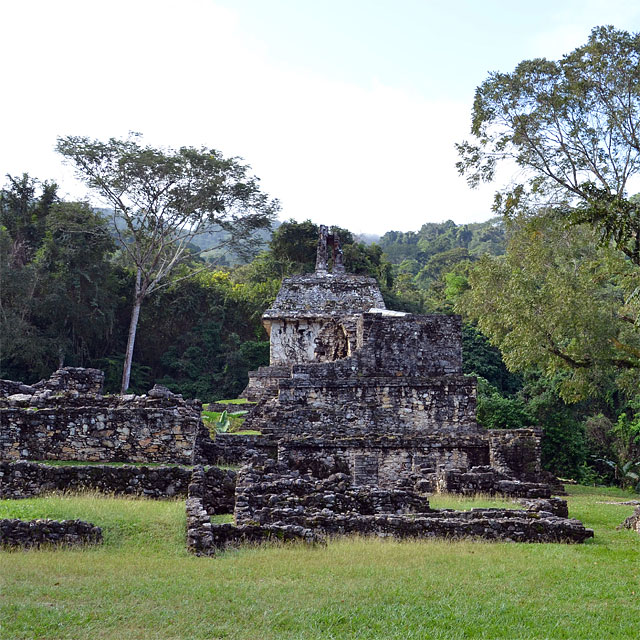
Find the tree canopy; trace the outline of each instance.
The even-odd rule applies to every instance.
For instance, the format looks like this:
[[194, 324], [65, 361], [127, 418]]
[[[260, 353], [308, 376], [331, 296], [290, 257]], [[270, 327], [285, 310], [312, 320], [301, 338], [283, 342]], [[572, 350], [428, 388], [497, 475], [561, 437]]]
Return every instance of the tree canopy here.
[[501, 351], [508, 366], [515, 372], [537, 367], [551, 376], [560, 370], [567, 370], [570, 374], [561, 386], [565, 399], [574, 400], [596, 390], [602, 379], [620, 372], [622, 379], [628, 378], [629, 372], [640, 368], [640, 338], [633, 320], [635, 304], [627, 300], [635, 269], [617, 252], [607, 247], [598, 247], [594, 232], [585, 225], [568, 227], [552, 216], [514, 224], [505, 257], [484, 256], [474, 266], [469, 275], [470, 288], [457, 300], [457, 309], [473, 320]]
[[211, 231], [213, 226], [225, 232], [224, 242], [236, 250], [252, 239], [252, 231], [269, 226], [278, 208], [278, 203], [260, 190], [258, 179], [249, 173], [250, 168], [237, 158], [226, 158], [216, 149], [184, 147], [177, 150], [156, 148], [140, 143], [139, 134], [132, 134], [126, 139], [111, 138], [106, 142], [79, 136], [66, 136], [58, 139], [57, 149], [74, 167], [80, 179], [113, 207], [112, 226], [122, 255], [135, 271], [135, 283], [128, 343], [123, 370], [122, 391], [127, 390], [141, 304], [146, 297], [156, 290], [169, 284], [169, 276], [173, 275], [178, 267], [193, 256], [194, 242], [200, 235]]
[[512, 73], [491, 73], [476, 91], [472, 114], [472, 133], [475, 139], [457, 144], [461, 159], [456, 166], [472, 186], [494, 179], [496, 168], [507, 160], [524, 170], [524, 178], [496, 195], [495, 209], [508, 215], [536, 212], [539, 207], [553, 207], [575, 220], [593, 224], [604, 241], [613, 240], [636, 264], [640, 264], [640, 210], [637, 203], [629, 199], [630, 181], [640, 172], [640, 35], [605, 26], [593, 29], [587, 43], [556, 61], [540, 58], [521, 62]]

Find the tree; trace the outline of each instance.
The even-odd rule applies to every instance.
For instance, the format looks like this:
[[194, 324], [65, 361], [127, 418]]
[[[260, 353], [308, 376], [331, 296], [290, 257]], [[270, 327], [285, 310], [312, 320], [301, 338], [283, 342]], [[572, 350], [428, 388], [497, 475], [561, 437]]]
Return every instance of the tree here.
[[24, 174], [21, 178], [9, 177], [7, 187], [0, 191], [0, 376], [34, 381], [50, 373], [52, 369], [65, 363], [82, 366], [104, 352], [113, 334], [114, 315], [118, 297], [112, 282], [112, 270], [109, 259], [115, 247], [105, 219], [85, 203], [64, 202], [57, 196], [55, 183], [42, 183]]
[[[112, 226], [122, 254], [135, 271], [135, 288], [122, 379], [122, 393], [128, 388], [137, 327], [143, 300], [153, 292], [168, 285], [177, 268], [195, 254], [189, 248], [199, 236], [215, 228], [224, 232], [226, 244], [236, 250], [250, 240], [252, 231], [270, 226], [279, 204], [261, 191], [257, 179], [249, 173], [250, 168], [237, 158], [226, 158], [215, 149], [184, 147], [177, 150], [142, 146], [138, 134], [132, 134], [126, 139], [111, 138], [106, 142], [79, 136], [58, 138], [57, 149], [74, 167], [80, 179], [113, 207]], [[208, 267], [204, 265], [182, 276], [188, 277]]]
[[496, 166], [509, 159], [524, 170], [525, 180], [496, 195], [495, 209], [509, 215], [519, 212], [536, 213], [539, 209], [553, 207], [575, 221], [589, 223], [598, 231], [602, 241], [612, 240], [636, 265], [640, 265], [640, 204], [629, 199], [627, 191], [630, 180], [640, 172], [640, 36], [606, 26], [593, 29], [587, 43], [555, 62], [542, 58], [520, 62], [513, 73], [492, 73], [476, 91], [472, 114], [472, 132], [476, 141], [457, 144], [461, 159], [456, 166], [472, 186], [494, 179]]
[[[276, 271], [281, 275], [301, 274], [315, 271], [316, 249], [318, 241], [318, 226], [309, 220], [299, 223], [291, 219], [282, 223], [273, 234], [269, 244], [270, 253], [271, 257], [279, 267]], [[344, 243], [342, 236], [340, 240]]]
[[513, 223], [506, 255], [502, 257], [483, 256], [469, 273], [470, 289], [464, 292], [456, 302], [456, 309], [478, 323], [480, 329], [502, 353], [505, 363], [511, 371], [542, 370], [548, 377], [565, 370], [568, 374], [560, 387], [561, 395], [567, 400], [574, 401], [588, 394], [598, 394], [614, 376], [621, 387], [631, 389], [637, 384], [637, 373], [640, 369], [640, 339], [634, 319], [637, 314], [637, 300], [628, 296], [636, 281], [637, 269], [617, 251], [609, 247], [598, 247], [594, 232], [585, 225], [568, 227], [556, 218], [536, 218], [517, 225]]

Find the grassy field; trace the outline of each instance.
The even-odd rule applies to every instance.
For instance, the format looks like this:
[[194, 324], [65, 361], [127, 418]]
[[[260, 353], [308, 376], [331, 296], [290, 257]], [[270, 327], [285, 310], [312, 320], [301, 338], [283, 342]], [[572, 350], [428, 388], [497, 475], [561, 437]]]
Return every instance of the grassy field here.
[[[635, 532], [614, 529], [633, 510], [633, 506], [604, 503], [633, 497], [616, 490], [570, 487], [570, 512], [595, 530], [596, 538], [583, 545], [536, 545], [472, 542], [422, 541], [408, 542], [374, 539], [342, 539], [311, 548], [298, 545], [248, 548], [212, 558], [193, 558], [184, 551], [184, 502], [105, 498], [99, 495], [57, 496], [19, 501], [0, 501], [0, 517], [81, 517], [104, 527], [105, 545], [93, 549], [0, 553], [0, 639], [205, 639], [382, 638], [387, 639], [519, 638], [636, 638], [640, 637], [640, 539]], [[439, 497], [433, 506], [461, 508], [491, 504]]]

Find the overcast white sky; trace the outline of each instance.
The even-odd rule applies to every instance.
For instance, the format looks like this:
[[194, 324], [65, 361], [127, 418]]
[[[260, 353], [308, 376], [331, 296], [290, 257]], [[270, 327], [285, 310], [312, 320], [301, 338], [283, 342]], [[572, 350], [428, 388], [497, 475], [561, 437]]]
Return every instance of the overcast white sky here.
[[70, 198], [84, 194], [53, 150], [58, 135], [123, 136], [130, 130], [142, 132], [149, 144], [169, 146], [204, 145], [245, 159], [261, 179], [264, 189], [282, 201], [281, 217], [344, 226], [356, 232], [382, 233], [388, 230], [417, 230], [424, 222], [451, 219], [459, 223], [488, 220], [494, 187], [472, 192], [456, 172], [454, 143], [466, 137], [474, 90], [491, 71], [511, 71], [520, 60], [535, 57], [556, 58], [585, 42], [593, 25], [610, 24], [632, 31], [640, 31], [639, 1], [539, 0], [527, 3], [510, 0], [118, 0], [97, 3], [87, 0], [0, 0], [2, 87], [0, 130], [0, 175], [26, 172], [41, 179], [55, 179]]

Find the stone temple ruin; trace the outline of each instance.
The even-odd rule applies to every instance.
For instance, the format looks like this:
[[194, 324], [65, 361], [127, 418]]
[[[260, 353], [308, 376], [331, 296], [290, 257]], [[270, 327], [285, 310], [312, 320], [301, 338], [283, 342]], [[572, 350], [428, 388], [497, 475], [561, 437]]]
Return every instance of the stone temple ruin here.
[[[259, 403], [245, 421], [245, 427], [262, 432], [262, 446], [277, 451], [276, 459], [257, 455], [239, 472], [236, 482], [234, 525], [211, 526], [205, 480], [194, 479], [187, 504], [190, 548], [205, 555], [233, 540], [259, 540], [269, 536], [296, 537], [312, 540], [320, 536], [355, 533], [400, 537], [469, 536], [518, 541], [582, 541], [593, 534], [577, 521], [567, 519], [566, 501], [553, 497], [540, 466], [540, 433], [533, 429], [490, 431], [481, 429], [475, 420], [476, 380], [462, 374], [461, 319], [457, 316], [404, 314], [387, 310], [374, 278], [344, 273], [338, 240], [320, 227], [316, 273], [285, 279], [272, 307], [262, 317], [270, 339], [270, 365], [251, 373], [244, 396]], [[467, 512], [430, 509], [427, 494], [439, 491], [498, 493], [520, 499], [525, 509], [478, 509]], [[327, 243], [333, 244], [333, 272], [328, 271]]]
[[272, 307], [265, 312], [263, 320], [270, 337], [271, 365], [251, 373], [245, 396], [260, 403], [249, 417], [245, 426], [259, 430], [264, 437], [278, 443], [280, 455], [292, 460], [301, 455], [326, 454], [343, 458], [356, 485], [399, 487], [420, 486], [432, 490], [475, 489], [474, 485], [508, 494], [510, 481], [514, 494], [535, 492], [543, 479], [540, 464], [540, 433], [533, 429], [485, 431], [476, 422], [476, 379], [462, 374], [461, 320], [459, 316], [406, 314], [387, 310], [374, 278], [348, 274], [340, 264], [330, 273], [327, 269], [327, 228], [321, 228], [316, 273], [285, 279]]
[[[0, 384], [0, 458], [5, 460], [62, 458], [104, 461], [171, 462], [196, 464], [190, 477], [170, 467], [131, 472], [46, 471], [29, 462], [0, 462], [0, 496], [35, 495], [43, 489], [36, 479], [46, 477], [49, 488], [95, 486], [121, 493], [187, 495], [187, 545], [196, 554], [209, 555], [230, 545], [275, 538], [314, 541], [329, 535], [355, 533], [400, 537], [470, 537], [533, 542], [554, 541], [581, 542], [594, 534], [577, 521], [568, 519], [566, 501], [551, 497], [552, 489], [540, 465], [540, 432], [534, 429], [485, 431], [475, 421], [476, 379], [462, 374], [461, 320], [458, 316], [406, 314], [387, 310], [374, 278], [345, 273], [338, 237], [321, 226], [315, 273], [285, 279], [274, 303], [262, 317], [270, 339], [270, 365], [251, 373], [244, 397], [257, 403], [246, 418], [245, 428], [260, 431], [260, 436], [218, 434], [213, 440], [199, 418], [200, 405], [155, 387], [147, 396], [103, 397], [99, 392], [98, 371], [88, 376], [81, 370], [61, 370], [48, 382], [31, 387], [7, 382]], [[466, 512], [431, 509], [427, 495], [436, 492], [501, 494], [520, 500], [522, 509], [476, 509]], [[211, 515], [234, 511], [234, 524], [211, 524]], [[221, 471], [210, 464], [245, 461], [239, 472]], [[59, 384], [58, 394], [47, 388]]]

